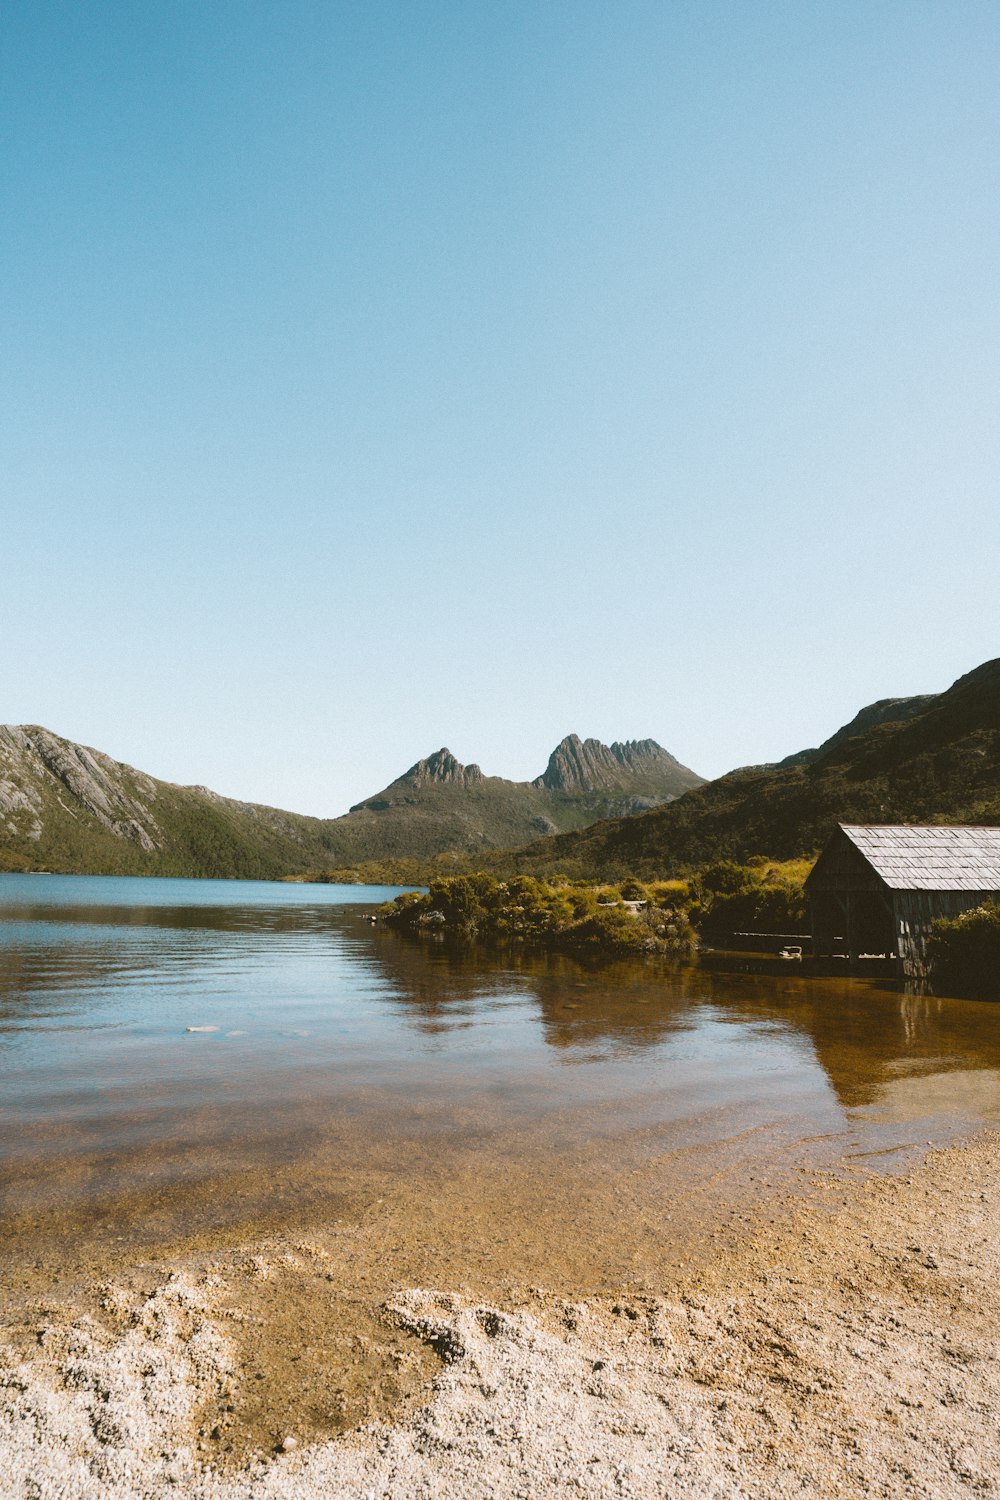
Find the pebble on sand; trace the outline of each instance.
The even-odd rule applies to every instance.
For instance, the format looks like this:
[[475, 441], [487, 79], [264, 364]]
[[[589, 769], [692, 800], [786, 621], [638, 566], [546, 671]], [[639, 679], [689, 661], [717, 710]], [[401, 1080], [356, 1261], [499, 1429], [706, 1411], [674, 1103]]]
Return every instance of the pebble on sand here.
[[289, 1452], [295, 1449], [298, 1445], [298, 1441], [293, 1435], [287, 1435], [280, 1441], [279, 1448], [281, 1452]]

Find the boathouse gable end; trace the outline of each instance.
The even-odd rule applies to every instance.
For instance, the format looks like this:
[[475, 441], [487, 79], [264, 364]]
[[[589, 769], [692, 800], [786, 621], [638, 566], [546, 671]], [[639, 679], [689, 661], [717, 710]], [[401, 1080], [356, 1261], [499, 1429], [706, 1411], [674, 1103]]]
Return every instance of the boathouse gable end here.
[[921, 977], [927, 973], [927, 942], [935, 918], [955, 916], [991, 898], [1000, 898], [1000, 828], [897, 825], [839, 825], [806, 881], [816, 956], [879, 954], [896, 957], [907, 977]]

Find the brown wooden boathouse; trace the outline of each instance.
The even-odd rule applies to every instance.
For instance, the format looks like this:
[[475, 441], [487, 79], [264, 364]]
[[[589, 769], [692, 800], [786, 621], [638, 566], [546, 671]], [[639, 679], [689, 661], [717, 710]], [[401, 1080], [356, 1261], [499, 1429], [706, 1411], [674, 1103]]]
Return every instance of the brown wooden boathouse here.
[[839, 825], [805, 882], [811, 910], [814, 956], [821, 958], [846, 954], [852, 960], [866, 954], [893, 957], [906, 977], [923, 977], [927, 971], [926, 945], [934, 919], [955, 916], [991, 898], [1000, 899], [1000, 831], [999, 827], [884, 825]]

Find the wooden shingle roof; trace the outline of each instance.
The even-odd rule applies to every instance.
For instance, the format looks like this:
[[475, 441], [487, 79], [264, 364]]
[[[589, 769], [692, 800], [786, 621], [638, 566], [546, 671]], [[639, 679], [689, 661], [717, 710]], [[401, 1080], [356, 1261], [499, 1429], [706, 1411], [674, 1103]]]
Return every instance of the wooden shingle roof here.
[[979, 892], [1000, 892], [1000, 827], [887, 825], [842, 825], [841, 830], [859, 850], [890, 889], [919, 889], [935, 891], [964, 890]]

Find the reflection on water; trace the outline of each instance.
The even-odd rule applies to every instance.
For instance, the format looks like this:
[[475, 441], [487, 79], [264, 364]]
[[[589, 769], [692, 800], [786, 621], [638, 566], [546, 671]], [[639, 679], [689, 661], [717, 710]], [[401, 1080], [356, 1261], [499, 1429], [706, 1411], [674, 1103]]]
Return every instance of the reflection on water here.
[[[39, 1228], [49, 1215], [90, 1213], [96, 1230], [110, 1234], [116, 1214], [149, 1236], [177, 1234], [180, 1222], [208, 1230], [267, 1215], [330, 1217], [398, 1179], [421, 1180], [446, 1197], [446, 1180], [463, 1182], [466, 1202], [488, 1180], [510, 1202], [546, 1189], [552, 1204], [574, 1173], [591, 1187], [613, 1169], [619, 1206], [626, 1174], [641, 1171], [657, 1186], [654, 1206], [732, 1170], [779, 1170], [790, 1150], [848, 1154], [896, 1147], [917, 1138], [936, 1138], [1000, 1116], [1000, 1009], [956, 1000], [908, 996], [866, 981], [719, 973], [630, 962], [587, 968], [565, 957], [509, 954], [501, 958], [409, 940], [370, 923], [357, 904], [390, 894], [364, 888], [0, 876], [0, 1186], [6, 1187], [7, 1223]], [[653, 1199], [626, 1203], [636, 1223]]]

